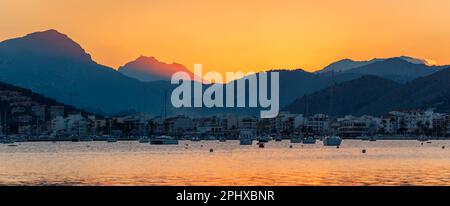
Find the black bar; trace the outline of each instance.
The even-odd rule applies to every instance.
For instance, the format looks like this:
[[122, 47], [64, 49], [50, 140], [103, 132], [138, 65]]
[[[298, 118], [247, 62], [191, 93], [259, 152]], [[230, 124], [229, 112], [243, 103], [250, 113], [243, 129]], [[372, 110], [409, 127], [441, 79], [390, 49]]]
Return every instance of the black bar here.
[[[251, 204], [296, 203], [295, 205], [350, 204], [358, 205], [381, 204], [392, 203], [392, 201], [403, 203], [412, 203], [416, 204], [421, 203], [429, 205], [433, 202], [441, 200], [448, 202], [447, 198], [450, 193], [450, 187], [277, 187], [196, 187], [173, 187], [169, 186], [155, 187], [79, 187], [50, 186], [36, 187], [0, 187], [0, 197], [7, 197], [17, 196], [16, 202], [33, 200], [31, 201], [35, 203], [63, 203], [61, 200], [71, 204], [79, 204], [94, 203], [103, 204], [108, 202], [117, 204], [132, 205], [138, 204], [143, 205], [188, 204], [197, 204], [201, 205], [214, 204], [223, 204], [227, 205], [237, 203]], [[190, 200], [188, 194], [198, 194], [196, 200]], [[200, 199], [200, 193], [205, 194], [210, 194], [208, 199]], [[264, 195], [273, 192], [273, 199], [267, 196], [263, 199]], [[252, 191], [258, 193], [257, 197], [252, 195]], [[184, 199], [177, 201], [181, 194]]]

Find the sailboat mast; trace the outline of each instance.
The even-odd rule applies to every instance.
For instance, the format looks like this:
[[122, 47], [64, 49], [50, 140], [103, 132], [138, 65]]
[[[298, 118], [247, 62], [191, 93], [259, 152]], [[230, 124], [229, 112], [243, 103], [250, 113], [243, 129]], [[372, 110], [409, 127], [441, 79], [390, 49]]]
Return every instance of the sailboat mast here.
[[334, 91], [335, 82], [334, 79], [334, 70], [332, 70], [331, 73], [331, 84], [332, 84], [330, 88], [330, 93], [329, 110], [329, 117], [333, 116], [333, 111]]
[[164, 90], [164, 118], [167, 118], [167, 90]]

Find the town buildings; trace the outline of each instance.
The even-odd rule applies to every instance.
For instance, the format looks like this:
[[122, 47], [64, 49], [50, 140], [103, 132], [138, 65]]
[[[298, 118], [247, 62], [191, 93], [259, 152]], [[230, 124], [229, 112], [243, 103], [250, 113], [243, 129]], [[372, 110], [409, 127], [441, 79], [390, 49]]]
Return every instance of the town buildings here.
[[255, 116], [234, 114], [219, 114], [210, 116], [194, 117], [183, 115], [172, 116], [165, 118], [152, 116], [142, 113], [137, 113], [108, 118], [75, 110], [60, 104], [48, 104], [37, 102], [17, 91], [0, 91], [0, 134], [16, 134], [26, 136], [98, 136], [114, 134], [118, 136], [130, 138], [142, 136], [167, 134], [178, 138], [187, 138], [196, 137], [204, 139], [213, 138], [220, 138], [237, 139], [242, 136], [253, 137], [264, 135], [275, 135], [289, 138], [294, 135], [311, 135], [322, 136], [332, 134], [336, 134], [346, 138], [356, 138], [375, 135], [396, 136], [419, 136], [450, 137], [450, 115], [445, 113], [437, 113], [430, 109], [426, 110], [407, 110], [393, 111], [376, 117], [365, 115], [357, 117], [348, 115], [343, 117], [330, 117], [325, 114], [315, 114], [308, 116], [286, 112], [281, 112], [277, 117], [269, 119], [261, 119]]

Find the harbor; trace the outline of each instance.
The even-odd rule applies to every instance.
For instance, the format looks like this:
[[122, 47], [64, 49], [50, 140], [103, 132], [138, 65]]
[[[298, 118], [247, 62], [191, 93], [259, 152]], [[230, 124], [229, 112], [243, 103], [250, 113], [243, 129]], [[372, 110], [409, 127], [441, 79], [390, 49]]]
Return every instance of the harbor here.
[[176, 145], [157, 145], [135, 141], [118, 141], [114, 143], [103, 141], [81, 142], [16, 142], [16, 148], [0, 143], [0, 185], [450, 185], [450, 149], [450, 141], [434, 140], [424, 144], [416, 140], [393, 141], [389, 140], [368, 141], [354, 140], [343, 140], [339, 148], [324, 146], [319, 138], [315, 144], [293, 144], [288, 140], [264, 142], [265, 148], [260, 148], [255, 140], [252, 145], [241, 146], [238, 140], [218, 141], [200, 141], [182, 140]]

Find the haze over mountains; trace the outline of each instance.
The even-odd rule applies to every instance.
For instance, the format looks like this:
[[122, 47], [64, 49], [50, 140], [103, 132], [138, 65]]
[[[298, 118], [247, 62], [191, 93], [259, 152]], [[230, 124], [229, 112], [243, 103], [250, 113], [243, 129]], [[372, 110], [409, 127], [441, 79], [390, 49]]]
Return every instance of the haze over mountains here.
[[[170, 77], [174, 72], [183, 71], [193, 75], [185, 66], [175, 63], [169, 64], [159, 61], [155, 58], [142, 56], [137, 59], [126, 64], [118, 70], [96, 63], [86, 51], [78, 44], [67, 36], [55, 30], [50, 30], [42, 32], [36, 32], [25, 36], [0, 42], [0, 81], [28, 89], [67, 104], [72, 104], [80, 108], [99, 113], [115, 113], [127, 110], [144, 111], [158, 116], [163, 109], [164, 91], [170, 94], [175, 85], [170, 85]], [[327, 88], [333, 84], [332, 77], [336, 83], [343, 83], [347, 91], [351, 92], [366, 81], [368, 86], [373, 85], [377, 92], [373, 94], [386, 93], [402, 83], [412, 84], [419, 81], [421, 77], [431, 77], [438, 78], [434, 75], [443, 72], [443, 66], [431, 66], [419, 59], [407, 57], [399, 57], [387, 59], [375, 59], [370, 61], [358, 62], [347, 59], [332, 64], [321, 71], [313, 73], [300, 70], [273, 70], [280, 73], [280, 107], [285, 107], [304, 96]], [[238, 112], [242, 114], [254, 114], [259, 110], [251, 109], [231, 109], [214, 110], [206, 109], [199, 109], [195, 111], [195, 115], [208, 114], [215, 112]], [[370, 96], [365, 96], [361, 92], [361, 98], [367, 97], [360, 104], [376, 101], [386, 102]], [[171, 108], [169, 100], [168, 109], [172, 115], [185, 113], [187, 110]], [[404, 90], [397, 95], [412, 95], [417, 90]], [[374, 85], [383, 82], [390, 88], [380, 88]], [[370, 112], [379, 110], [374, 105], [373, 109], [361, 110]], [[357, 84], [349, 80], [362, 81]], [[370, 79], [364, 75], [373, 75]], [[430, 101], [438, 101], [431, 97]], [[331, 76], [331, 70], [336, 72]], [[396, 108], [391, 106], [385, 108]]]

